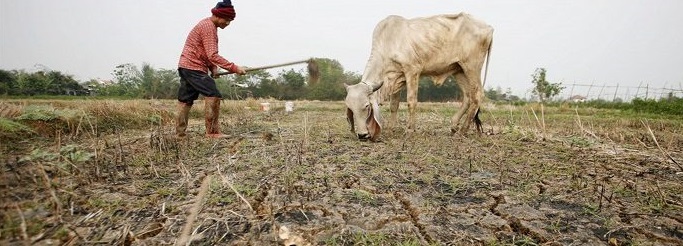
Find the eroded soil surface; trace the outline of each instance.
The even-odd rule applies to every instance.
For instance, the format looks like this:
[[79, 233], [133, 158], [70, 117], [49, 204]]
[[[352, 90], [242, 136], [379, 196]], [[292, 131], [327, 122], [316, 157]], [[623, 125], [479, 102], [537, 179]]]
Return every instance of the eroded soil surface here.
[[[349, 131], [341, 103], [300, 102], [293, 113], [246, 110], [236, 113], [224, 112], [221, 118], [222, 130], [233, 137], [221, 140], [204, 139], [201, 119], [194, 118], [186, 140], [173, 139], [171, 123], [145, 130], [123, 130], [117, 134], [59, 142], [59, 146], [71, 145], [73, 149], [58, 151], [56, 139], [35, 140], [42, 144], [22, 152], [6, 153], [1, 179], [3, 224], [0, 244], [9, 245], [31, 242], [36, 244], [171, 245], [180, 240], [193, 208], [199, 209], [190, 229], [192, 245], [497, 245], [506, 244], [529, 245], [683, 245], [683, 139], [679, 121], [646, 121], [654, 132], [650, 134], [641, 119], [601, 119], [581, 115], [580, 124], [572, 111], [565, 115], [547, 113], [545, 134], [528, 115], [506, 116], [507, 112], [482, 114], [487, 134], [450, 135], [448, 124], [453, 111], [448, 104], [421, 105], [416, 132], [409, 133], [401, 126], [385, 130], [378, 143], [358, 141]], [[195, 203], [205, 179], [209, 179], [207, 192], [200, 203]], [[75, 153], [91, 153], [92, 157], [79, 163]], [[403, 124], [406, 116], [403, 107], [399, 118]]]

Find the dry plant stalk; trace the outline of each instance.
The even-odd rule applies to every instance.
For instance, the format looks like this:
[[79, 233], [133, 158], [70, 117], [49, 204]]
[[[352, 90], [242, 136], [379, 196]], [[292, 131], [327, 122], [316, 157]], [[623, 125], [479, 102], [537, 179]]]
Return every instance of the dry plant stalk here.
[[217, 171], [223, 182], [224, 183], [243, 201], [249, 208], [252, 212], [254, 211], [253, 207], [250, 204], [233, 186], [231, 181], [223, 175], [222, 174], [220, 168], [220, 164], [217, 164]]
[[583, 125], [582, 124], [581, 119], [578, 113], [578, 110], [575, 106], [575, 109], [576, 117], [578, 125], [582, 132], [583, 131], [584, 131]]
[[0, 103], [0, 117], [9, 118], [13, 118], [21, 115], [23, 110], [21, 106], [16, 105], [8, 103]]
[[44, 182], [45, 185], [48, 190], [49, 191], [54, 203], [55, 203], [55, 213], [61, 220], [61, 214], [62, 208], [61, 203], [54, 189], [51, 184], [52, 183], [48, 175], [42, 165], [43, 164], [36, 164], [42, 175]]
[[[491, 118], [494, 120], [495, 124], [495, 125], [500, 126], [500, 125], [497, 119], [493, 113], [489, 110], [488, 112]], [[493, 128], [492, 126], [491, 129]]]
[[683, 171], [683, 166], [682, 166], [670, 155], [663, 149], [662, 149], [649, 125], [648, 125], [643, 121], [641, 119], [641, 123], [646, 127], [650, 134], [654, 142], [660, 151], [669, 159], [675, 164], [678, 166], [681, 171]]
[[544, 135], [545, 137], [546, 123], [545, 125], [544, 110], [544, 105], [545, 104], [541, 103], [541, 121], [543, 129]]
[[195, 202], [191, 210], [181, 234], [178, 240], [175, 245], [189, 245], [191, 241], [190, 238], [190, 232], [191, 234], [193, 224], [203, 204], [203, 200], [208, 192], [210, 182], [212, 178], [212, 175], [208, 175], [204, 177], [204, 178], [200, 187], [199, 193], [195, 199]]
[[160, 233], [163, 229], [163, 225], [161, 223], [157, 222], [153, 222], [153, 223], [146, 225], [141, 232], [137, 233], [135, 237], [136, 240], [143, 240], [147, 238], [155, 236]]
[[[544, 119], [543, 121], [539, 120], [539, 119], [533, 107], [531, 107], [532, 112], [537, 122], [537, 123], [541, 129], [542, 133], [542, 137], [544, 141], [546, 139], [546, 135], [545, 132], [546, 132], [545, 128]], [[542, 117], [543, 119], [543, 104], [541, 104], [541, 109]]]
[[13, 204], [19, 215], [21, 220], [20, 229], [21, 227], [22, 238], [25, 243], [28, 244], [27, 242], [29, 242], [29, 238], [27, 232], [27, 225], [22, 211], [19, 206], [15, 203]]
[[577, 118], [577, 122], [579, 127], [581, 131], [586, 133], [592, 136], [593, 138], [598, 139], [598, 137], [592, 132], [584, 128], [580, 117], [578, 113], [578, 109], [576, 108], [575, 107], [575, 111]]
[[[528, 110], [525, 109], [524, 112], [525, 112], [528, 124], [530, 127], [534, 125], [532, 121], [531, 120], [529, 113], [528, 115]], [[522, 121], [523, 121], [523, 119], [519, 120]]]
[[304, 136], [302, 144], [302, 151], [303, 153], [306, 149], [307, 144], [308, 146], [308, 139], [309, 135], [308, 130], [308, 112], [306, 112], [304, 116]]

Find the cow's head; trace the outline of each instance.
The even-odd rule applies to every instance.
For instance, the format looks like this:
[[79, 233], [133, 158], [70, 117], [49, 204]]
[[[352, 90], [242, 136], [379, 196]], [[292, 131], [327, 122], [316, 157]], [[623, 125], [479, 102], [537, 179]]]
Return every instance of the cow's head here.
[[361, 83], [353, 85], [345, 85], [347, 93], [345, 100], [347, 108], [347, 119], [351, 128], [351, 132], [355, 133], [360, 140], [367, 140], [376, 141], [379, 137], [381, 130], [381, 124], [382, 122], [379, 107], [377, 100], [373, 95], [373, 91], [372, 87], [364, 83]]

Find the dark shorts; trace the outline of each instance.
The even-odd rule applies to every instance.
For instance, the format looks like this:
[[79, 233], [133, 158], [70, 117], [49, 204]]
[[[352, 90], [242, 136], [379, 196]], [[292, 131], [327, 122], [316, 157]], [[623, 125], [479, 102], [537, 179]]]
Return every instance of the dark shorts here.
[[215, 81], [211, 76], [204, 72], [182, 68], [178, 68], [178, 72], [180, 77], [180, 86], [178, 92], [178, 101], [183, 102], [192, 106], [194, 100], [196, 100], [200, 94], [206, 97], [217, 97], [222, 98], [222, 96], [217, 88]]

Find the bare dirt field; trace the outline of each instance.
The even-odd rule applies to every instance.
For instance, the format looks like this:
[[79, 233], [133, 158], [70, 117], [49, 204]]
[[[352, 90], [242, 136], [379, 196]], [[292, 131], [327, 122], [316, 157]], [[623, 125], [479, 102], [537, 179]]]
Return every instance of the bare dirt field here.
[[[221, 118], [222, 130], [232, 138], [214, 141], [203, 137], [202, 104], [199, 100], [193, 109], [188, 138], [176, 141], [172, 133], [174, 101], [143, 102], [122, 112], [151, 107], [150, 123], [140, 123], [141, 127], [126, 127], [127, 121], [102, 120], [97, 123], [82, 119], [71, 122], [58, 134], [47, 130], [0, 143], [3, 152], [0, 184], [2, 223], [0, 230], [0, 245], [171, 245], [185, 242], [200, 245], [682, 245], [683, 237], [683, 119], [586, 108], [575, 109], [572, 105], [541, 109], [539, 105], [513, 106], [490, 106], [482, 110], [485, 134], [450, 135], [449, 124], [457, 106], [444, 103], [420, 103], [417, 117], [418, 127], [412, 134], [401, 126], [385, 130], [379, 142], [361, 142], [354, 138], [346, 121], [343, 102], [295, 102], [295, 112], [285, 113], [281, 102], [273, 102], [270, 112], [259, 111], [253, 102], [224, 101]], [[77, 108], [77, 103], [51, 104], [56, 108]], [[402, 124], [406, 119], [406, 109], [402, 103], [399, 118]], [[122, 126], [101, 130], [105, 123]]]

